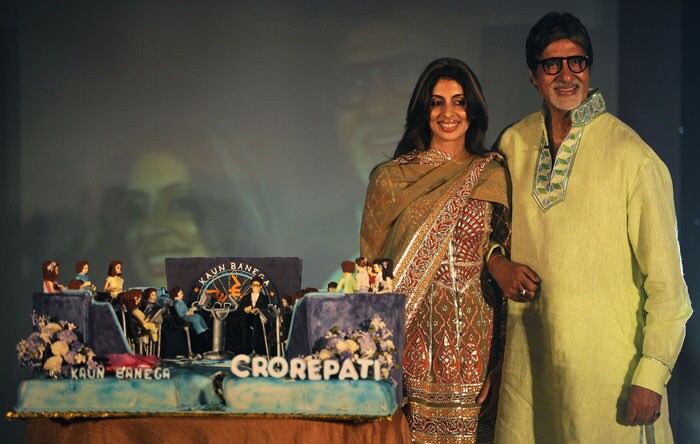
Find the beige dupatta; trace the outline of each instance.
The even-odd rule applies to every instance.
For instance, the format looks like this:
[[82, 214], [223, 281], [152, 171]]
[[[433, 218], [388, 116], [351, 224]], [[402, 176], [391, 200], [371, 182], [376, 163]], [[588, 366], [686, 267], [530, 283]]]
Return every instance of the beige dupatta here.
[[369, 258], [390, 257], [396, 261], [394, 284], [394, 291], [407, 295], [406, 324], [410, 322], [415, 314], [420, 301], [427, 293], [431, 280], [444, 256], [457, 221], [456, 217], [470, 199], [486, 200], [508, 207], [506, 173], [498, 154], [491, 153], [483, 157], [464, 152], [451, 159], [436, 150], [416, 151], [379, 166], [372, 175], [367, 193], [361, 229], [361, 254]]

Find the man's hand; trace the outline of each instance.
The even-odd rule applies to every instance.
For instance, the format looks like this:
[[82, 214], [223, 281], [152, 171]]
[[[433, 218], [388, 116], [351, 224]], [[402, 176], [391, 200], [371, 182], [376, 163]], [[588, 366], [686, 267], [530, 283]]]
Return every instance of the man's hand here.
[[504, 255], [499, 254], [489, 259], [488, 270], [490, 274], [498, 284], [505, 297], [517, 302], [528, 302], [534, 299], [537, 290], [541, 279], [536, 272], [526, 265], [510, 261]]
[[484, 409], [479, 414], [480, 419], [488, 420], [492, 420], [496, 417], [502, 370], [502, 361], [499, 361], [493, 369], [488, 374], [477, 398], [477, 403], [481, 405], [488, 400], [488, 403]]
[[653, 391], [640, 386], [632, 385], [630, 391], [628, 401], [626, 419], [630, 425], [649, 425], [656, 421], [660, 415], [662, 396]]

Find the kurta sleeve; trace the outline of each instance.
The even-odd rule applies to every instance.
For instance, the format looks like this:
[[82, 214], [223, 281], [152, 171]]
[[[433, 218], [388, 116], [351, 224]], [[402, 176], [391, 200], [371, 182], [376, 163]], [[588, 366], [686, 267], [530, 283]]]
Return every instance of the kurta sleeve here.
[[685, 324], [692, 312], [688, 292], [683, 277], [677, 233], [671, 178], [665, 165], [656, 157], [648, 157], [642, 163], [632, 184], [628, 199], [628, 233], [631, 246], [641, 274], [645, 297], [644, 308], [646, 317], [643, 332], [643, 355], [638, 364], [631, 383], [662, 394], [670, 377], [685, 335]]

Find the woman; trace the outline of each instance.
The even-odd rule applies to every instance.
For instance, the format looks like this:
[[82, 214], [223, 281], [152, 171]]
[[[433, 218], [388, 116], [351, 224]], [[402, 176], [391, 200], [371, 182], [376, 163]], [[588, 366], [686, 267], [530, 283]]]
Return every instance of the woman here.
[[[489, 442], [493, 440], [495, 408], [500, 376], [501, 332], [504, 326], [505, 308], [504, 301], [486, 286], [485, 269], [492, 252], [508, 247], [510, 231], [507, 221], [507, 176], [499, 156], [484, 149], [484, 138], [488, 123], [486, 104], [478, 81], [467, 65], [457, 59], [445, 58], [431, 62], [419, 79], [408, 107], [405, 132], [391, 160], [377, 166], [370, 177], [361, 229], [361, 254], [368, 257], [393, 258], [396, 262], [394, 292], [406, 295], [406, 347], [404, 355], [404, 383], [408, 401], [406, 412], [414, 440], [418, 442]], [[511, 289], [521, 274], [515, 273], [498, 273], [500, 288]], [[506, 267], [514, 265], [500, 259], [494, 262]]]
[[104, 292], [109, 293], [112, 299], [115, 299], [119, 293], [123, 292], [124, 281], [122, 277], [122, 262], [118, 260], [114, 260], [110, 262], [108, 269], [108, 276], [105, 281], [104, 287], [103, 288]]

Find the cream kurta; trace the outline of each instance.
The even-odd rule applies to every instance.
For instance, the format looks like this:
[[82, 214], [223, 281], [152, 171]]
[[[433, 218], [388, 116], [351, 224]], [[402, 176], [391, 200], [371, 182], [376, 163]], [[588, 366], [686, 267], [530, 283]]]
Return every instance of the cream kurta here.
[[572, 113], [574, 126], [558, 153], [553, 175], [547, 147], [542, 113], [534, 113], [505, 131], [498, 145], [505, 155], [512, 179], [512, 260], [530, 265], [542, 278], [541, 291], [533, 303], [509, 302], [506, 351], [495, 442], [506, 444], [529, 443], [639, 443], [643, 428], [621, 425], [626, 413], [626, 399], [631, 383], [663, 394], [662, 415], [653, 425], [656, 443], [672, 442], [665, 389], [683, 340], [686, 321], [691, 312], [687, 289], [682, 277], [670, 176], [664, 164], [634, 131], [606, 111], [602, 96], [597, 92]]

